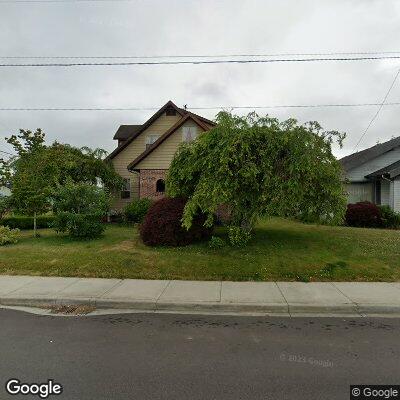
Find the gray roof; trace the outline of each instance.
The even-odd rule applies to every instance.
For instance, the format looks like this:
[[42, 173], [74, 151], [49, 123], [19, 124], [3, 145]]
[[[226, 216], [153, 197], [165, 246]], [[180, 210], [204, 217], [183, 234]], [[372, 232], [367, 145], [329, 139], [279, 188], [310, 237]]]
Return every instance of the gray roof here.
[[118, 129], [113, 138], [115, 140], [117, 139], [122, 140], [126, 140], [131, 136], [138, 132], [142, 125], [121, 125]]
[[400, 160], [396, 162], [387, 166], [371, 173], [372, 174], [367, 175], [366, 178], [373, 178], [380, 177], [384, 175], [385, 175], [389, 178], [394, 178], [400, 175]]
[[378, 144], [374, 146], [364, 150], [352, 154], [345, 157], [340, 160], [344, 169], [348, 171], [356, 167], [365, 163], [370, 160], [375, 158], [395, 148], [400, 146], [400, 136], [384, 143]]

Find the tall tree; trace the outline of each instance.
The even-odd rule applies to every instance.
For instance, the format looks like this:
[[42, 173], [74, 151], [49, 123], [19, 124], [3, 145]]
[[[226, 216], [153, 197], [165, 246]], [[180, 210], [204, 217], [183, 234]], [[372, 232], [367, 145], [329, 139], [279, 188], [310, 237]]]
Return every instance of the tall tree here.
[[167, 178], [167, 193], [174, 197], [183, 196], [188, 198], [182, 224], [189, 229], [194, 216], [199, 209], [208, 214], [207, 224], [212, 224], [213, 214], [222, 203], [228, 205], [232, 214], [232, 227], [240, 229], [248, 238], [259, 215], [274, 215], [290, 217], [300, 217], [308, 219], [336, 223], [343, 219], [346, 204], [341, 179], [341, 167], [331, 151], [331, 145], [334, 139], [341, 144], [345, 135], [334, 131], [324, 132], [316, 121], [300, 126], [294, 118], [280, 123], [276, 118], [262, 117], [252, 113], [245, 117], [236, 116], [226, 112], [220, 112], [217, 117], [217, 126], [191, 143], [183, 143], [172, 161]]
[[12, 200], [15, 210], [20, 213], [34, 216], [36, 222], [36, 215], [51, 209], [52, 205], [51, 196], [60, 186], [64, 185], [67, 181], [87, 183], [95, 185], [100, 184], [111, 191], [120, 189], [122, 185], [122, 179], [115, 172], [111, 164], [106, 162], [102, 158], [106, 151], [99, 149], [93, 151], [87, 148], [84, 150], [56, 142], [49, 146], [45, 145], [45, 134], [39, 128], [35, 132], [22, 130], [18, 136], [14, 135], [5, 140], [13, 146], [17, 154], [16, 158], [8, 162], [4, 161], [0, 165], [0, 180], [10, 185], [12, 189]]

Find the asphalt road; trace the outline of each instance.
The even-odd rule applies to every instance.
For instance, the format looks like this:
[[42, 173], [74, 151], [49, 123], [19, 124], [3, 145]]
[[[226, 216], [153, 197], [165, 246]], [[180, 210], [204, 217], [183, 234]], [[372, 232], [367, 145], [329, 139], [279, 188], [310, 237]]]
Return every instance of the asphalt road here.
[[11, 378], [17, 378], [24, 382], [42, 382], [52, 378], [63, 386], [63, 395], [48, 398], [77, 400], [152, 399], [190, 400], [195, 399], [274, 399], [325, 399], [349, 399], [349, 384], [400, 384], [400, 319], [320, 318], [282, 318], [199, 316], [191, 316], [164, 314], [129, 314], [83, 317], [38, 316], [17, 311], [0, 309], [0, 400], [40, 398], [31, 396], [10, 396], [5, 391], [5, 382]]

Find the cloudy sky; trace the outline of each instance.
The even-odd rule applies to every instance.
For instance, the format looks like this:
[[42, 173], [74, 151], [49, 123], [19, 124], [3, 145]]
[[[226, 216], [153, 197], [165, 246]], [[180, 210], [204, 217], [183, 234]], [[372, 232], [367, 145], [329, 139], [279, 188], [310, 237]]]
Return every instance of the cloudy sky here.
[[[78, 0], [19, 2], [1, 0], [0, 5], [0, 56], [141, 56], [352, 52], [385, 52], [400, 51], [400, 0], [178, 0], [86, 1]], [[182, 65], [49, 68], [0, 68], [0, 108], [19, 107], [158, 107], [170, 99], [180, 106], [194, 107], [358, 103], [376, 103], [382, 101], [400, 66], [400, 60], [375, 60], [373, 61], [257, 64]], [[34, 129], [40, 126], [46, 133], [49, 141], [57, 140], [79, 146], [101, 147], [111, 151], [115, 145], [112, 138], [119, 124], [141, 124], [151, 115], [151, 111], [30, 112], [0, 111], [0, 151], [12, 151], [3, 138], [21, 128]], [[296, 117], [299, 121], [318, 120], [325, 128], [348, 132], [343, 150], [335, 149], [336, 156], [350, 154], [378, 107], [343, 108], [274, 109], [258, 111], [281, 118]], [[400, 106], [384, 107], [360, 145], [361, 149], [400, 135]], [[387, 102], [400, 102], [400, 77], [388, 97]], [[213, 118], [217, 110], [197, 111], [208, 118]], [[0, 59], [3, 64], [16, 60]]]

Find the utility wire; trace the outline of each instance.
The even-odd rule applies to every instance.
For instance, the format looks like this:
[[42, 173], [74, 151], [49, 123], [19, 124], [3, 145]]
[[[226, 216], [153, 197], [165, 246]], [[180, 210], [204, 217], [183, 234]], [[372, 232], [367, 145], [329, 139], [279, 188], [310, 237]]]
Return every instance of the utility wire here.
[[396, 74], [384, 98], [382, 102], [380, 103], [378, 108], [376, 112], [370, 121], [367, 127], [357, 142], [353, 150], [353, 152], [357, 149], [362, 140], [372, 125], [375, 120], [378, 116], [381, 110], [385, 104], [388, 97], [400, 73], [400, 69], [399, 69]]
[[227, 54], [203, 55], [199, 54], [195, 55], [142, 55], [144, 56], [136, 55], [114, 56], [59, 56], [29, 56], [25, 55], [21, 56], [0, 56], [0, 59], [159, 59], [194, 58], [221, 58], [232, 57], [230, 58], [239, 57], [296, 57], [303, 56], [301, 57], [327, 56], [372, 55], [391, 55], [400, 54], [400, 51], [383, 51], [381, 52], [336, 52], [314, 53], [278, 53], [234, 54]]
[[89, 66], [132, 66], [139, 65], [143, 66], [154, 65], [180, 65], [184, 64], [188, 65], [211, 64], [249, 64], [254, 63], [258, 64], [267, 63], [302, 62], [306, 62], [347, 61], [366, 61], [386, 59], [400, 59], [400, 56], [362, 56], [358, 57], [350, 57], [334, 58], [330, 57], [310, 58], [283, 58], [279, 59], [241, 60], [236, 60], [232, 59], [226, 60], [209, 60], [175, 61], [146, 61], [124, 62], [84, 62], [62, 63], [44, 63], [4, 64], [0, 64], [0, 67], [66, 67]]
[[[243, 106], [218, 106], [196, 107], [189, 107], [188, 110], [205, 110], [228, 109], [232, 110], [237, 109], [268, 109], [291, 108], [313, 108], [354, 107], [382, 106], [399, 106], [400, 102], [393, 102], [389, 103], [359, 103], [337, 104], [321, 104], [287, 105], [276, 105], [254, 106], [249, 105]], [[151, 111], [160, 109], [160, 107], [84, 107], [86, 108], [78, 107], [47, 107], [35, 108], [31, 107], [21, 108], [16, 108], [11, 107], [7, 108], [0, 108], [0, 111]]]
[[70, 3], [89, 2], [113, 2], [117, 1], [122, 2], [127, 2], [138, 1], [136, 0], [0, 0], [0, 4], [3, 3], [13, 4], [14, 3], [66, 3]]

